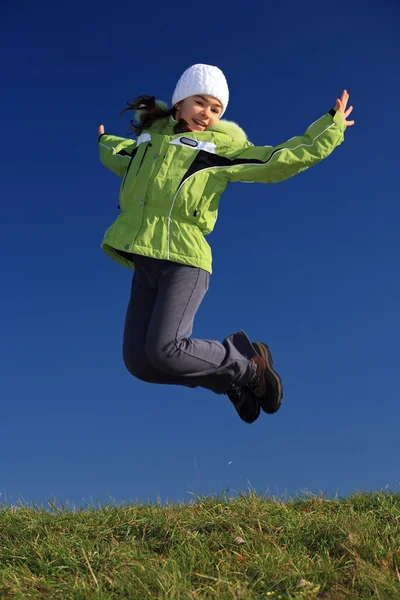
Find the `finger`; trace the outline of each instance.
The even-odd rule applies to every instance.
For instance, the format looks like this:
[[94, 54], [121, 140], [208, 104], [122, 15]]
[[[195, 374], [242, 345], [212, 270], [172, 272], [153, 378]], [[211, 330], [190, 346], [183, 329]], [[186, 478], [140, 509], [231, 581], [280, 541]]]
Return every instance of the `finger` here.
[[340, 111], [342, 104], [340, 99], [336, 99], [336, 107], [337, 111]]
[[355, 124], [355, 121], [354, 120], [350, 121], [345, 120], [345, 125], [347, 126], [351, 126]]
[[345, 118], [347, 118], [353, 110], [353, 106], [350, 106], [344, 114]]
[[100, 125], [98, 129], [98, 134], [100, 135], [104, 134], [104, 125]]
[[346, 109], [348, 98], [347, 90], [343, 90], [341, 99], [342, 103], [342, 107], [343, 111]]

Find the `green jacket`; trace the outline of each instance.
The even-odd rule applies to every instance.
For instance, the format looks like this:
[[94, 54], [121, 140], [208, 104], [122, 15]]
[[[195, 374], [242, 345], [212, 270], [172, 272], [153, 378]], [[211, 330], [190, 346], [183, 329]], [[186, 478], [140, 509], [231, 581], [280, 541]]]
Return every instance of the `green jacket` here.
[[164, 259], [201, 268], [212, 273], [212, 251], [205, 238], [214, 228], [217, 219], [220, 196], [230, 182], [249, 182], [274, 183], [287, 179], [326, 158], [343, 141], [345, 126], [342, 116], [333, 109], [329, 113], [313, 123], [304, 134], [276, 147], [266, 146], [257, 147], [250, 143], [242, 129], [234, 123], [222, 120], [206, 131], [173, 134], [175, 122], [172, 117], [156, 121], [149, 130], [145, 130], [136, 141], [105, 134], [99, 137], [100, 158], [103, 164], [123, 179], [119, 195], [120, 214], [105, 234], [101, 246], [108, 255], [119, 263], [133, 269], [135, 264], [129, 259], [129, 252], [160, 259]]

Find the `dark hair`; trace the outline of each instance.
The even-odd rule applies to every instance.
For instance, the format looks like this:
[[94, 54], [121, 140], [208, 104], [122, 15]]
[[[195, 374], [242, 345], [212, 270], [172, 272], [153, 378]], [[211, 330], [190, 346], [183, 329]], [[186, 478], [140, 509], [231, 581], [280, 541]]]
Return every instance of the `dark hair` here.
[[[138, 136], [142, 133], [142, 131], [151, 127], [151, 126], [156, 120], [168, 118], [172, 115], [174, 118], [177, 110], [174, 106], [172, 109], [165, 109], [156, 105], [156, 96], [141, 95], [132, 100], [127, 101], [128, 107], [121, 111], [120, 116], [125, 112], [130, 110], [135, 111], [139, 110], [143, 111], [140, 116], [140, 120], [138, 124], [136, 124], [130, 119], [131, 130]], [[180, 119], [176, 124], [174, 128], [174, 133], [182, 133], [190, 131], [187, 123], [184, 119]]]

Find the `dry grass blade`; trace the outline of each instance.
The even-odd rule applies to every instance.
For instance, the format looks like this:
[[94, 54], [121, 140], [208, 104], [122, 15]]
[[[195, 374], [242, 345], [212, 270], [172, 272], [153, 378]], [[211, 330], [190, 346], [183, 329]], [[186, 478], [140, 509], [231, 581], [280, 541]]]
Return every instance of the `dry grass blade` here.
[[82, 551], [86, 562], [88, 566], [90, 572], [93, 578], [97, 588], [99, 585], [96, 577], [94, 573], [90, 564], [90, 562], [86, 554], [84, 549], [82, 547]]

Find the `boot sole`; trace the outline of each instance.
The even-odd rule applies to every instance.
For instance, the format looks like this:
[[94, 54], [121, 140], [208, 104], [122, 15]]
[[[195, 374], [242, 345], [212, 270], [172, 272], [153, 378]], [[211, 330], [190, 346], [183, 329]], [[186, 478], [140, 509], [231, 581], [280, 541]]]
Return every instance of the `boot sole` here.
[[263, 401], [263, 399], [259, 397], [259, 402], [261, 407], [264, 412], [271, 414], [277, 412], [281, 406], [283, 395], [282, 383], [280, 378], [277, 372], [273, 368], [273, 362], [271, 353], [267, 345], [263, 343], [254, 342], [253, 345], [260, 356], [265, 360], [268, 370], [273, 377], [275, 383], [275, 387], [277, 394], [278, 399], [272, 408], [270, 403], [267, 401]]

